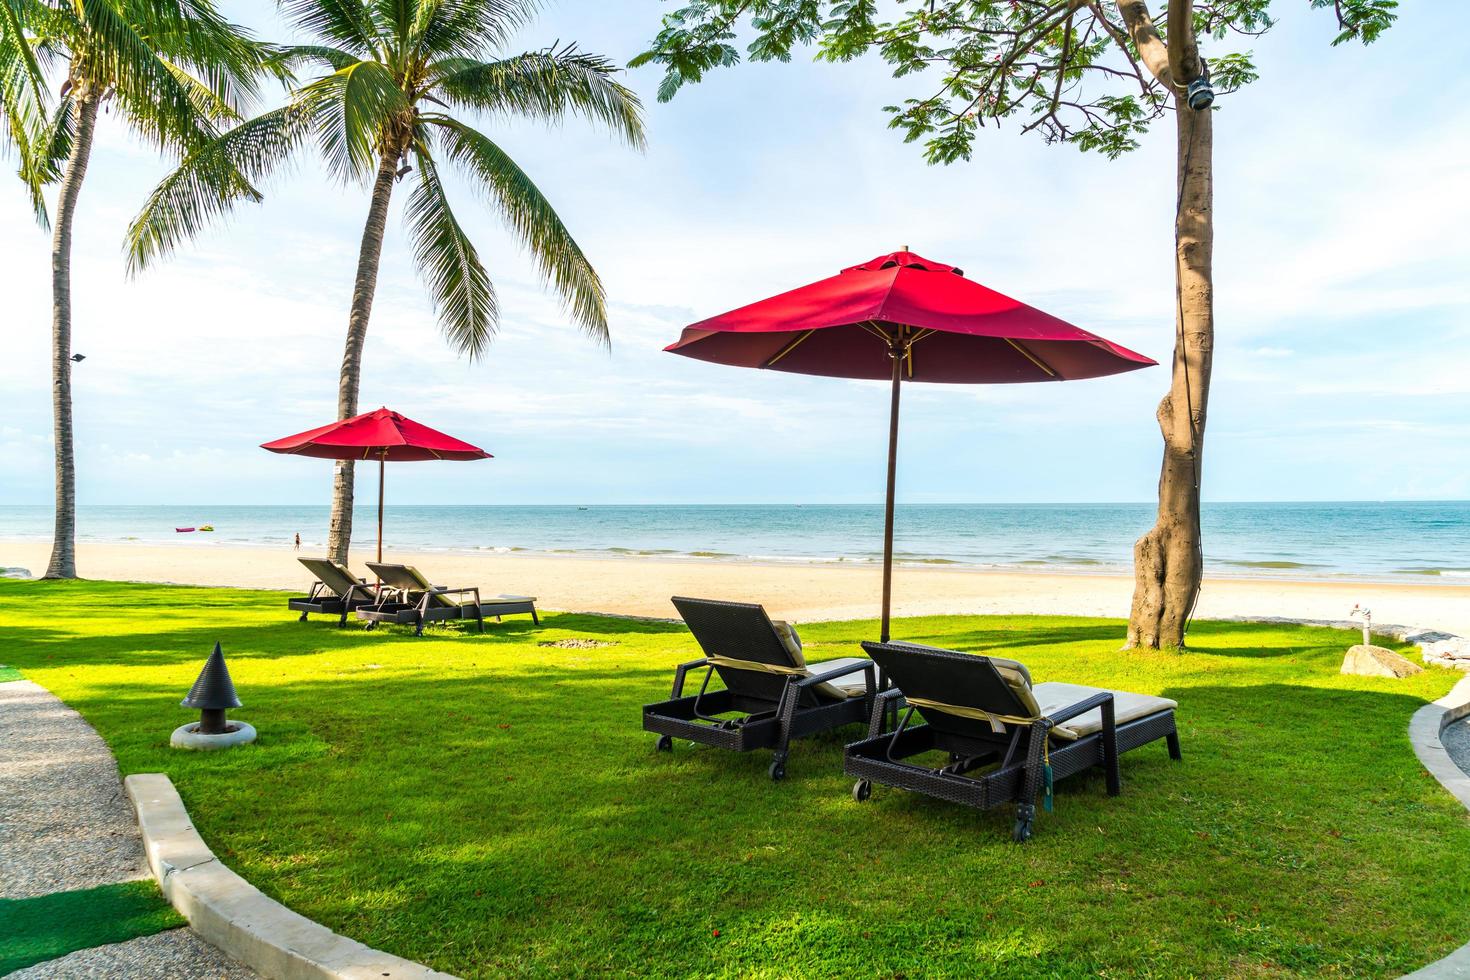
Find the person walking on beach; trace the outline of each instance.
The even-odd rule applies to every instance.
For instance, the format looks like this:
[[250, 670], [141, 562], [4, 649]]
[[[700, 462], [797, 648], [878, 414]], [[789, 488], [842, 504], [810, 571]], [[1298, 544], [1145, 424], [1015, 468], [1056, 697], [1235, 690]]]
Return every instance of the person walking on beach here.
[[299, 551], [301, 546], [301, 540], [299, 532], [296, 532], [294, 538], [294, 550]]

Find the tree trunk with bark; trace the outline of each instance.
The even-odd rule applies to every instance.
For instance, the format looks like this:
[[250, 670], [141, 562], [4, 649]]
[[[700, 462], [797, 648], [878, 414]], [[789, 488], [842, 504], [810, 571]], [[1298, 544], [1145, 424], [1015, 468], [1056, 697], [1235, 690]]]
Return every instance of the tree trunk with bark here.
[[1213, 346], [1213, 307], [1212, 110], [1189, 108], [1186, 95], [1187, 84], [1205, 73], [1194, 34], [1192, 0], [1171, 0], [1168, 9], [1168, 44], [1161, 39], [1142, 0], [1119, 0], [1118, 8], [1146, 66], [1174, 95], [1177, 130], [1176, 189], [1176, 329], [1170, 388], [1156, 412], [1164, 443], [1155, 526], [1134, 544], [1135, 585], [1127, 636], [1128, 647], [1182, 648], [1201, 582], [1203, 562], [1200, 523], [1200, 482]]
[[[338, 418], [342, 420], [357, 415], [362, 356], [375, 290], [392, 189], [396, 176], [399, 153], [396, 148], [383, 151], [372, 191], [370, 207], [362, 238], [349, 318], [349, 327], [339, 381]], [[335, 470], [328, 547], [329, 556], [343, 563], [347, 562], [352, 528], [354, 495], [354, 461], [338, 460]]]
[[55, 502], [53, 550], [44, 577], [48, 579], [77, 578], [75, 562], [75, 471], [71, 379], [72, 359], [71, 340], [72, 318], [70, 275], [73, 224], [78, 199], [88, 165], [100, 100], [100, 94], [79, 86], [74, 92], [76, 133], [61, 182], [54, 217], [52, 251], [53, 325], [52, 350], [54, 450], [55, 458]]

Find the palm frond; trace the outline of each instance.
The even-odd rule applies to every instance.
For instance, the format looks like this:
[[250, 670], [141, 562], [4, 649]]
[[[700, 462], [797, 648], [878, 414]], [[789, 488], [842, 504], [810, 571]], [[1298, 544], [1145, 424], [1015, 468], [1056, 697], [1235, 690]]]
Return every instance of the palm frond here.
[[293, 68], [306, 65], [321, 65], [332, 71], [344, 69], [363, 59], [345, 49], [330, 45], [289, 45], [280, 48], [278, 56], [283, 63]]
[[300, 91], [298, 98], [314, 104], [320, 146], [330, 168], [337, 177], [345, 181], [365, 178], [376, 169], [381, 138], [392, 123], [412, 112], [407, 97], [384, 65], [375, 61], [360, 61], [315, 82]]
[[415, 261], [429, 293], [442, 328], [450, 345], [473, 360], [484, 355], [498, 327], [498, 308], [494, 288], [469, 237], [452, 212], [437, 167], [428, 148], [416, 140], [414, 149], [419, 179], [405, 206], [405, 217], [412, 240]]
[[196, 110], [194, 93], [177, 79], [172, 70], [146, 38], [106, 0], [79, 0], [88, 27], [84, 55], [77, 57], [74, 50], [73, 65], [87, 74], [84, 80], [95, 98], [108, 91], [114, 93], [118, 112], [137, 133], [162, 148], [177, 143], [189, 148], [202, 146], [218, 135], [207, 119]]
[[217, 88], [194, 76], [183, 66], [167, 61], [163, 61], [164, 66], [188, 95], [195, 112], [201, 117], [216, 122], [226, 122], [238, 120], [240, 116], [234, 106], [221, 95]]
[[465, 59], [445, 59], [435, 65], [433, 90], [452, 105], [493, 113], [558, 121], [570, 113], [605, 125], [631, 145], [640, 149], [646, 144], [640, 100], [634, 92], [612, 78], [620, 71], [609, 59], [579, 51], [573, 44], [558, 49], [530, 52], [495, 61], [481, 62]]
[[32, 6], [19, 0], [0, 0], [0, 155], [8, 156], [14, 150], [20, 162], [18, 173], [26, 185], [37, 221], [43, 228], [50, 226], [43, 191], [45, 181], [38, 178], [32, 163], [39, 144], [44, 142], [47, 123], [47, 98], [44, 71], [34, 52], [22, 12]]
[[482, 59], [507, 45], [517, 32], [532, 20], [540, 5], [539, 0], [420, 0], [421, 8], [413, 26], [412, 44], [421, 54], [431, 58], [462, 57]]
[[69, 157], [76, 130], [76, 114], [75, 101], [68, 95], [60, 98], [54, 110], [21, 155], [20, 176], [31, 192], [32, 204], [38, 223], [44, 228], [50, 228], [42, 188], [60, 179], [64, 163]]
[[127, 230], [126, 247], [129, 273], [134, 275], [156, 259], [166, 256], [183, 240], [196, 235], [213, 220], [225, 214], [241, 199], [258, 201], [262, 198], [255, 185], [269, 176], [309, 137], [314, 125], [311, 105], [297, 102], [245, 122], [191, 153], [156, 187]]
[[231, 111], [221, 118], [232, 118], [244, 113], [257, 99], [261, 74], [269, 73], [275, 59], [276, 46], [257, 41], [249, 31], [222, 18], [206, 0], [111, 0], [118, 4], [122, 17], [137, 30], [162, 60], [178, 67], [211, 92], [219, 102], [230, 107]]
[[509, 227], [536, 260], [547, 283], [553, 287], [566, 304], [576, 324], [605, 345], [609, 340], [604, 289], [592, 266], [543, 194], [513, 160], [488, 137], [448, 116], [436, 113], [423, 115], [423, 121], [433, 126], [448, 160], [461, 167], [473, 183], [501, 213]]
[[324, 38], [355, 53], [360, 58], [370, 57], [378, 52], [381, 41], [376, 28], [360, 0], [284, 0], [279, 5], [291, 23], [305, 32]]

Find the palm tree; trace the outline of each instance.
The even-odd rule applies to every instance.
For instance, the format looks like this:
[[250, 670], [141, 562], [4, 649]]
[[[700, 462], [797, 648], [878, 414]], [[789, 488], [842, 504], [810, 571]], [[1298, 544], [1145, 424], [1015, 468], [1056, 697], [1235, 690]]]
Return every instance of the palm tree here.
[[[357, 415], [361, 363], [393, 188], [407, 173], [417, 173], [404, 210], [416, 262], [449, 344], [473, 360], [485, 354], [499, 321], [495, 291], [470, 239], [450, 206], [441, 174], [441, 161], [457, 169], [498, 211], [566, 304], [576, 325], [606, 344], [608, 335], [604, 290], [593, 268], [544, 195], [498, 144], [455, 114], [469, 112], [557, 121], [572, 114], [602, 124], [635, 148], [644, 144], [641, 104], [632, 91], [615, 81], [612, 62], [570, 46], [499, 56], [514, 32], [530, 20], [534, 0], [286, 0], [281, 7], [294, 26], [320, 42], [286, 50], [293, 63], [321, 65], [323, 74], [293, 91], [285, 106], [247, 121], [191, 155], [156, 188], [129, 232], [130, 261], [140, 269], [243, 199], [259, 199], [255, 186], [313, 136], [332, 174], [341, 181], [371, 184], [370, 203], [361, 241], [338, 391], [338, 417]], [[346, 560], [352, 527], [353, 463], [341, 460], [335, 472], [329, 543], [331, 557]]]
[[[45, 125], [47, 99], [44, 74], [29, 44], [25, 25], [21, 18], [21, 0], [0, 0], [0, 153], [8, 157], [12, 151], [18, 151], [23, 168]], [[34, 200], [40, 199], [40, 184], [33, 184], [30, 189]]]
[[[44, 228], [51, 223], [53, 315], [52, 334], [53, 417], [55, 449], [55, 519], [53, 549], [45, 578], [75, 578], [75, 478], [71, 386], [71, 292], [70, 269], [73, 222], [89, 163], [99, 111], [108, 106], [135, 132], [161, 149], [183, 151], [201, 146], [219, 135], [214, 123], [236, 118], [272, 52], [220, 17], [207, 0], [0, 0], [0, 96], [6, 100], [7, 139], [20, 148], [20, 175], [29, 188], [36, 217]], [[49, 118], [40, 116], [44, 100], [39, 87], [46, 74], [64, 70], [64, 80]], [[54, 222], [49, 221], [42, 188], [58, 183]]]

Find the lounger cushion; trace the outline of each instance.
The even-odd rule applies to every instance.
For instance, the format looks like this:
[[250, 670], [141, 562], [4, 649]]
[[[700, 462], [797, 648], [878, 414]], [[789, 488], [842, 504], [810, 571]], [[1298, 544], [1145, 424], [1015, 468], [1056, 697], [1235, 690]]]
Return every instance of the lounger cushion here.
[[788, 622], [776, 620], [771, 622], [782, 645], [790, 656], [795, 666], [800, 667], [806, 666], [802, 650], [802, 642], [794, 626]]
[[[1163, 711], [1177, 708], [1177, 702], [1166, 698], [1060, 682], [1046, 682], [1036, 685], [1032, 690], [1043, 716], [1100, 693], [1112, 693], [1114, 697], [1115, 722], [1119, 725]], [[1052, 730], [1058, 737], [1070, 740], [1101, 731], [1102, 727], [1101, 707], [1070, 719]]]
[[[983, 655], [990, 661], [1029, 715], [1040, 714], [1034, 695], [1032, 678], [1027, 667], [1018, 661], [1002, 657]], [[897, 641], [890, 645], [947, 653], [955, 652], [942, 648], [921, 644]]]
[[853, 668], [853, 672], [841, 675], [832, 680], [814, 686], [814, 689], [834, 698], [847, 698], [861, 696], [867, 693], [867, 675], [861, 668], [870, 661], [864, 658], [848, 657], [807, 665], [809, 673], [815, 675], [845, 666]]
[[298, 561], [316, 576], [320, 582], [339, 598], [344, 598], [354, 587], [363, 584], [346, 566], [332, 559], [298, 558]]
[[455, 599], [441, 593], [433, 592], [434, 587], [424, 575], [414, 566], [404, 566], [405, 570], [423, 592], [432, 592], [431, 604], [437, 606], [459, 608], [467, 605], [473, 608], [473, 600], [466, 594], [456, 594]]

